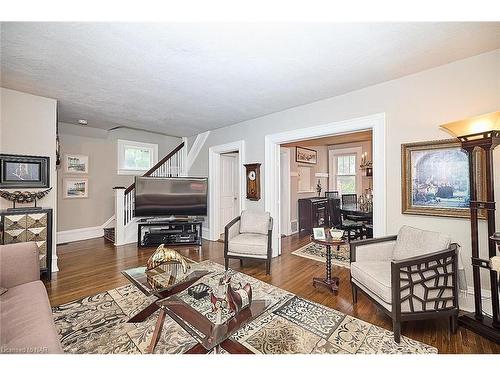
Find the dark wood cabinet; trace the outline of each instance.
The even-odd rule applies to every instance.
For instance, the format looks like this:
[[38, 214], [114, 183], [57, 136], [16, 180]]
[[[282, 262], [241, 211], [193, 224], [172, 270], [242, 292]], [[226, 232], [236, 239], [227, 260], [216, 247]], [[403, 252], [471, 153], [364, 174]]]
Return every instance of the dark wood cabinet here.
[[325, 227], [329, 226], [328, 211], [328, 198], [312, 197], [310, 198], [303, 198], [298, 200], [298, 216], [299, 232], [304, 230], [312, 234], [312, 228], [319, 227]]
[[9, 244], [23, 242], [34, 242], [37, 246], [39, 250], [40, 271], [42, 276], [45, 276], [49, 281], [51, 277], [52, 251], [52, 209], [47, 208], [37, 210], [27, 209], [5, 210], [0, 212], [0, 244]]

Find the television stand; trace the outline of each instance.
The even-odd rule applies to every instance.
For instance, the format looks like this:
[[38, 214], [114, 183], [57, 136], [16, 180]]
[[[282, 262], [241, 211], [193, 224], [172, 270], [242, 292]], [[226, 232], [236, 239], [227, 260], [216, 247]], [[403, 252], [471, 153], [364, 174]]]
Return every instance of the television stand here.
[[145, 247], [156, 246], [163, 244], [172, 246], [179, 245], [201, 246], [202, 234], [202, 221], [196, 220], [171, 220], [168, 219], [164, 220], [142, 220], [138, 222], [138, 248]]

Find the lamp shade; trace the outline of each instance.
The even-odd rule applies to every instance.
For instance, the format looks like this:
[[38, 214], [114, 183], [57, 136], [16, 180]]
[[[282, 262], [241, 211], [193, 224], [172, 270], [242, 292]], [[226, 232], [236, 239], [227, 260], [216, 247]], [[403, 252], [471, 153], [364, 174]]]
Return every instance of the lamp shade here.
[[500, 111], [494, 112], [459, 121], [449, 123], [439, 126], [452, 134], [457, 137], [461, 137], [478, 134], [495, 130], [500, 132]]

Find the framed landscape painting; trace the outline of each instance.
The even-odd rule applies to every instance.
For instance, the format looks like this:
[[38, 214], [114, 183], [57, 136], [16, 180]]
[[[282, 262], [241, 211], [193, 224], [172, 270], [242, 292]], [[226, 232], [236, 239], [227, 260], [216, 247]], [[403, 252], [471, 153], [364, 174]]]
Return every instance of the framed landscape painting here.
[[64, 160], [65, 158], [65, 172], [68, 173], [83, 174], [87, 174], [88, 172], [89, 159], [87, 155], [80, 155], [66, 154]]
[[[437, 141], [402, 144], [402, 213], [407, 214], [414, 214], [453, 217], [470, 217], [470, 208], [469, 164], [467, 153], [461, 149], [460, 143], [456, 140]], [[475, 181], [483, 181], [484, 166], [485, 160], [483, 152], [478, 150], [475, 155], [475, 161], [478, 165]], [[484, 199], [486, 188], [484, 184], [477, 186], [478, 200]], [[479, 211], [479, 218], [485, 218], [485, 212]]]
[[88, 198], [88, 178], [64, 178], [63, 189], [64, 198], [74, 199], [79, 198]]
[[316, 164], [317, 162], [317, 151], [297, 146], [296, 149], [296, 162], [310, 164]]

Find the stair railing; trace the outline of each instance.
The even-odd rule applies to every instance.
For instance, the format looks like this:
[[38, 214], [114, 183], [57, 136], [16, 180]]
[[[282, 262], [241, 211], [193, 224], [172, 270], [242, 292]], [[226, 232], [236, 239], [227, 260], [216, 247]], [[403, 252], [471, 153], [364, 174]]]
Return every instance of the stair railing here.
[[[125, 243], [125, 228], [127, 224], [131, 222], [134, 217], [135, 197], [135, 183], [132, 183], [128, 188], [118, 187], [115, 188], [115, 245], [120, 245]], [[184, 155], [183, 151], [184, 143], [181, 143], [167, 155], [157, 163], [142, 176], [146, 177], [148, 176], [155, 177], [176, 177], [181, 176], [184, 170]]]

